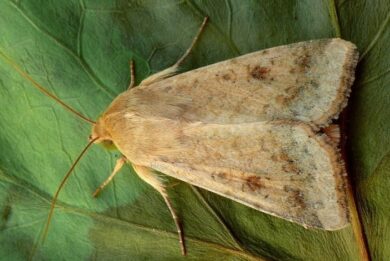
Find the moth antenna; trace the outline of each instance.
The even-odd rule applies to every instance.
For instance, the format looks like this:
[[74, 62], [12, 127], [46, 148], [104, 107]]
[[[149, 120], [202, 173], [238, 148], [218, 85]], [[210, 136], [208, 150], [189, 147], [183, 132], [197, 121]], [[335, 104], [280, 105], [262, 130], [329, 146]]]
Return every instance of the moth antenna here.
[[97, 137], [93, 139], [89, 141], [89, 142], [79, 155], [70, 168], [62, 180], [51, 202], [50, 210], [48, 216], [42, 236], [41, 240], [42, 244], [44, 242], [47, 235], [52, 216], [54, 212], [55, 205], [58, 198], [59, 193], [63, 187], [73, 170], [79, 161], [88, 149], [99, 137]]
[[88, 118], [77, 111], [65, 103], [53, 94], [48, 91], [37, 82], [26, 72], [19, 67], [12, 59], [7, 56], [1, 51], [0, 52], [0, 56], [10, 65], [24, 78], [31, 82], [32, 83], [34, 87], [47, 96], [51, 98], [66, 109], [67, 110], [74, 114], [85, 121], [92, 124], [95, 124], [96, 122]]
[[134, 65], [134, 61], [132, 60], [131, 59], [129, 63], [130, 67], [130, 83], [128, 89], [129, 90], [134, 87], [135, 83], [135, 78]]

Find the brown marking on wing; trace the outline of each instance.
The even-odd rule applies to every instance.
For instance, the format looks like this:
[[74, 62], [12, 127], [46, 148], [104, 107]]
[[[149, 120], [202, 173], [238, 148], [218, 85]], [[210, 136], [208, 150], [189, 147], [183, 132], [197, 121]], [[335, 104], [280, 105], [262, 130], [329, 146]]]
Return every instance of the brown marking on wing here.
[[294, 190], [292, 193], [291, 197], [294, 201], [295, 203], [296, 201], [296, 206], [302, 208], [300, 209], [305, 209], [306, 207], [306, 205], [303, 192], [299, 190]]
[[259, 80], [263, 80], [266, 79], [271, 69], [267, 67], [257, 66], [251, 70], [250, 75], [253, 76], [251, 77]]
[[227, 81], [231, 79], [231, 76], [228, 74], [224, 74], [222, 77], [223, 79]]
[[167, 86], [164, 88], [167, 93], [168, 91], [168, 93], [172, 90], [172, 86], [170, 85], [168, 86]]
[[246, 178], [246, 183], [249, 188], [253, 191], [259, 190], [260, 189], [264, 187], [264, 183], [261, 181], [261, 177], [257, 176], [250, 176]]
[[220, 172], [219, 174], [218, 172], [218, 177], [222, 179], [226, 179], [228, 175], [228, 174], [224, 172]]
[[286, 153], [282, 152], [278, 154], [274, 154], [271, 156], [271, 160], [278, 162], [279, 161], [289, 161], [291, 160], [289, 156]]
[[286, 173], [298, 173], [299, 171], [299, 169], [297, 165], [292, 162], [294, 161], [288, 161], [288, 163], [284, 164], [282, 168]]
[[215, 76], [219, 83], [220, 82], [222, 84], [226, 84], [227, 80], [228, 81], [233, 83], [236, 82], [237, 78], [237, 76], [235, 72], [231, 69], [224, 73], [222, 73], [218, 72]]
[[288, 192], [289, 194], [288, 199], [287, 199], [292, 206], [298, 207], [301, 209], [305, 209], [306, 207], [305, 199], [304, 194], [301, 190], [295, 188], [291, 188], [291, 187], [287, 185], [285, 186], [284, 187], [284, 191]]
[[[292, 86], [285, 88], [286, 93], [282, 95], [282, 94], [277, 96], [276, 99], [277, 103], [287, 106], [290, 103], [295, 99], [296, 99], [302, 87]], [[286, 94], [288, 95], [285, 95]]]
[[292, 73], [296, 72], [297, 69], [299, 73], [303, 73], [307, 71], [311, 66], [311, 58], [310, 54], [307, 53], [309, 52], [306, 52], [296, 58], [294, 62], [297, 66], [298, 67], [294, 69], [294, 68], [289, 71]]
[[231, 182], [231, 175], [227, 172], [219, 172], [218, 171], [211, 173], [211, 176], [213, 180], [223, 184], [226, 184]]

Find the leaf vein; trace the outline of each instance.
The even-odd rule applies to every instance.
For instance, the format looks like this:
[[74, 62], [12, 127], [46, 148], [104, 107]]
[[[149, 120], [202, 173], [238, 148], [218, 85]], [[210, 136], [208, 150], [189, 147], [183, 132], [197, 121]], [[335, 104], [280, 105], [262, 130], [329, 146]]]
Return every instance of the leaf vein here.
[[360, 56], [359, 61], [361, 61], [374, 47], [377, 43], [380, 38], [380, 36], [382, 36], [384, 31], [388, 28], [387, 26], [390, 20], [390, 12], [389, 10], [386, 17], [380, 26], [378, 31], [372, 40], [369, 44], [365, 51], [364, 50]]
[[[226, 36], [219, 27], [215, 26], [213, 23], [209, 22], [208, 25], [208, 26], [212, 28], [217, 32], [219, 33], [219, 34], [223, 39], [223, 41], [227, 43], [230, 48], [233, 52], [235, 56], [237, 56], [241, 54], [235, 43], [232, 40], [232, 39]], [[200, 17], [204, 18], [206, 15], [190, 0], [186, 0], [185, 2], [192, 10], [192, 11]]]
[[78, 62], [81, 67], [88, 76], [98, 88], [110, 98], [114, 98], [115, 94], [110, 91], [108, 87], [107, 88], [90, 68], [88, 64], [80, 57], [74, 53], [75, 52], [65, 45], [59, 40], [46, 30], [38, 26], [20, 7], [16, 4], [12, 2], [9, 2], [26, 20], [27, 21], [31, 24], [33, 28], [44, 34], [60, 47]]
[[223, 220], [216, 212], [206, 200], [196, 187], [195, 187], [191, 185], [190, 186], [192, 190], [196, 196], [200, 201], [206, 208], [209, 213], [211, 213], [214, 218], [223, 228], [229, 235], [235, 244], [235, 247], [240, 248], [238, 249], [243, 250], [239, 243], [237, 239], [232, 232], [227, 226], [225, 222]]

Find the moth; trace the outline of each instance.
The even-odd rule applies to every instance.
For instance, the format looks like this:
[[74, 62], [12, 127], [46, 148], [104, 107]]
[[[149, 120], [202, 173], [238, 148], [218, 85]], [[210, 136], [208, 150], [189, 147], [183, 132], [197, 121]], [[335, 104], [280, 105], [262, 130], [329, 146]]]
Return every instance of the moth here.
[[105, 187], [126, 163], [131, 164], [137, 174], [161, 194], [173, 217], [178, 233], [182, 254], [186, 253], [183, 234], [179, 220], [167, 194], [166, 184], [157, 171], [241, 203], [255, 209], [308, 227], [329, 230], [341, 229], [349, 223], [345, 175], [346, 171], [338, 147], [339, 128], [332, 123], [346, 105], [354, 77], [358, 56], [357, 47], [353, 44], [338, 38], [307, 41], [263, 50], [180, 74], [175, 75], [180, 65], [193, 48], [206, 24], [206, 18], [189, 48], [179, 61], [169, 68], [148, 77], [134, 88], [134, 69], [131, 65], [131, 82], [128, 90], [119, 95], [96, 122], [85, 117], [45, 90], [26, 73], [2, 54], [3, 58], [13, 65], [16, 70], [36, 87], [85, 120], [92, 124], [92, 132], [87, 145], [64, 178], [54, 196], [45, 230], [46, 234], [58, 195], [74, 167], [88, 148], [96, 142], [117, 148], [123, 154], [118, 160], [112, 173], [95, 192], [95, 196]]

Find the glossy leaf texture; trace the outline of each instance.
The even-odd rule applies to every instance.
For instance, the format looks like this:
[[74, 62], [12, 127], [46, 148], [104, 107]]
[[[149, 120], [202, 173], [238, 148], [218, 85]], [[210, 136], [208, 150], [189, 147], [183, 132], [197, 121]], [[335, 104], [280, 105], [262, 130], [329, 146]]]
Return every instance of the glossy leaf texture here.
[[[34, 260], [240, 260], [358, 260], [365, 249], [374, 260], [382, 260], [390, 255], [389, 203], [390, 145], [390, 2], [386, 0], [304, 0], [246, 1], [230, 0], [223, 1], [181, 0], [160, 1], [100, 0], [59, 1], [49, 0], [2, 0], [0, 4], [0, 51], [9, 57], [37, 81], [70, 105], [90, 118], [96, 119], [117, 95], [126, 89], [129, 82], [129, 60], [134, 59], [137, 81], [174, 63], [186, 49], [204, 17], [209, 15], [210, 21], [199, 43], [181, 70], [185, 71], [261, 49], [312, 39], [338, 37], [352, 41], [357, 45], [361, 54], [357, 75], [347, 112], [344, 116], [350, 172], [368, 248], [360, 243], [350, 226], [342, 230], [330, 232], [309, 229], [262, 213], [211, 193], [171, 179], [169, 193], [183, 223], [189, 256], [181, 256], [176, 230], [168, 210], [159, 194], [137, 177], [130, 167], [125, 168], [96, 200], [90, 195], [110, 173], [118, 153], [107, 151], [101, 146], [94, 146], [83, 159], [61, 193], [47, 239], [35, 250]], [[26, 260], [30, 257], [46, 220], [51, 198], [68, 168], [87, 142], [91, 126], [72, 115], [36, 90], [9, 65], [0, 58], [0, 260]]]

